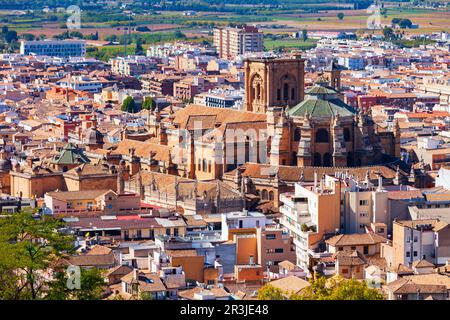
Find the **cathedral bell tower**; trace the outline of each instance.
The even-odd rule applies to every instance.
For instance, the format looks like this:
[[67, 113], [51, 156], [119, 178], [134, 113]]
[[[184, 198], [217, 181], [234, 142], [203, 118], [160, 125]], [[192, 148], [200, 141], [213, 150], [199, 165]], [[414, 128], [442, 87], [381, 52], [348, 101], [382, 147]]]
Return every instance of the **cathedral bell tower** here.
[[252, 112], [265, 113], [269, 107], [290, 107], [295, 105], [302, 101], [304, 97], [304, 60], [297, 54], [287, 57], [276, 57], [254, 58], [245, 60], [245, 110]]

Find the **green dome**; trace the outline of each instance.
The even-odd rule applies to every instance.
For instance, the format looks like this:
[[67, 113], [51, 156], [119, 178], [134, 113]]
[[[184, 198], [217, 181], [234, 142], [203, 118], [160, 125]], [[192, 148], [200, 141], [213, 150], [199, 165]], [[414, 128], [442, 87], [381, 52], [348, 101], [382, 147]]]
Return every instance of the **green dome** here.
[[329, 86], [323, 85], [316, 85], [306, 91], [307, 94], [312, 95], [324, 94], [325, 95], [333, 95], [338, 93], [335, 89]]
[[341, 116], [353, 116], [358, 112], [353, 108], [346, 104], [341, 100], [336, 98], [330, 99], [322, 99], [317, 96], [307, 95], [305, 99], [297, 105], [288, 110], [287, 113], [292, 117], [304, 117], [306, 113], [312, 118], [332, 118], [338, 114]]

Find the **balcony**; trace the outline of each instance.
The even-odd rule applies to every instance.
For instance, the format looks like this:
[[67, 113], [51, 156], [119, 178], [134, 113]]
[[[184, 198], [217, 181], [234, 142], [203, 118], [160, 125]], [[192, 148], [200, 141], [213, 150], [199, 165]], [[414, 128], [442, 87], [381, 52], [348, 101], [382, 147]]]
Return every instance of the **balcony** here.
[[302, 211], [302, 207], [295, 209], [293, 209], [287, 206], [284, 205], [280, 207], [280, 211], [285, 217], [290, 219], [299, 224], [307, 223], [305, 224], [311, 223], [311, 216], [306, 206]]

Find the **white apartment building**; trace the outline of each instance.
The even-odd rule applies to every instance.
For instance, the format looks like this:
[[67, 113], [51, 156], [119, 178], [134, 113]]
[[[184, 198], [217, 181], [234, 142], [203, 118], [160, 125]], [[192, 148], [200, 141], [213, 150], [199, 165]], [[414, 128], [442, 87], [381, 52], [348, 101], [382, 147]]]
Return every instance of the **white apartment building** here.
[[69, 88], [74, 90], [92, 92], [100, 92], [102, 89], [104, 84], [102, 81], [94, 79], [84, 76], [71, 76], [70, 79], [65, 78], [56, 83], [63, 88]]
[[331, 255], [320, 248], [320, 245], [327, 236], [335, 234], [340, 228], [340, 211], [341, 181], [333, 177], [327, 176], [321, 178], [319, 183], [316, 175], [314, 185], [309, 185], [295, 184], [295, 193], [285, 193], [280, 195], [280, 201], [284, 204], [279, 208], [282, 215], [280, 222], [293, 238], [296, 249], [297, 265], [305, 271], [309, 269], [311, 258], [318, 258]]
[[129, 56], [127, 57], [119, 57], [111, 59], [110, 58], [111, 70], [113, 73], [118, 74], [129, 76], [138, 76], [142, 74], [148, 73], [152, 70], [156, 69], [156, 63], [153, 59], [143, 56]]
[[242, 211], [226, 213], [221, 214], [222, 238], [224, 240], [228, 240], [230, 232], [232, 234], [232, 230], [239, 229], [254, 229], [258, 228], [263, 227], [270, 223], [270, 220], [267, 219], [265, 215], [259, 212], [250, 212], [246, 210]]
[[24, 55], [29, 55], [31, 54], [40, 55], [62, 57], [84, 57], [86, 54], [86, 42], [83, 40], [42, 40], [28, 41], [22, 40], [21, 42], [20, 53]]
[[370, 226], [373, 223], [381, 223], [388, 224], [389, 209], [388, 206], [388, 191], [383, 188], [382, 183], [382, 177], [380, 176], [378, 180], [378, 187], [374, 187], [369, 181], [359, 182], [350, 177], [349, 182], [349, 186], [343, 190], [344, 207], [342, 221], [342, 228], [344, 233], [366, 233], [366, 228]]
[[218, 28], [214, 30], [214, 45], [217, 49], [220, 58], [227, 59], [233, 59], [238, 56], [251, 52], [260, 52], [264, 51], [263, 40], [263, 33], [259, 31], [256, 27], [246, 26], [240, 28]]

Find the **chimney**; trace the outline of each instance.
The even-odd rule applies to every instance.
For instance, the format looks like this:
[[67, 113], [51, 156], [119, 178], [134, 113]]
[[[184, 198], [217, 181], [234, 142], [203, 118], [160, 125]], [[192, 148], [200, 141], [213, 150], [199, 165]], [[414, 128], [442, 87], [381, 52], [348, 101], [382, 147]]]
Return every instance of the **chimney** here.
[[133, 269], [133, 280], [138, 280], [138, 269], [134, 268], [136, 269]]
[[[378, 177], [378, 190], [376, 191], [380, 191], [383, 190], [383, 179], [381, 174], [379, 174]], [[401, 191], [401, 188], [400, 189]]]

